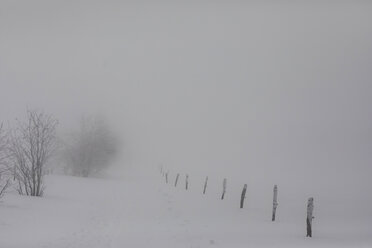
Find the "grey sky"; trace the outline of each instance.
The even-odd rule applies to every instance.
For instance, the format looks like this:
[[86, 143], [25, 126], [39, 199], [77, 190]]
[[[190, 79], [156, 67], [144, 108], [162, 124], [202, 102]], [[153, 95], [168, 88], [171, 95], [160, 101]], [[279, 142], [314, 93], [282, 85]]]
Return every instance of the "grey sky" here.
[[7, 121], [23, 115], [26, 108], [40, 108], [60, 118], [62, 129], [70, 126], [84, 113], [99, 113], [105, 115], [122, 136], [126, 150], [126, 164], [163, 164], [184, 172], [193, 171], [203, 174], [212, 171], [238, 177], [276, 178], [281, 175], [283, 181], [298, 177], [308, 183], [315, 178], [326, 184], [330, 182], [357, 185], [356, 190], [370, 188], [372, 135], [372, 5], [367, 1], [315, 3], [307, 4], [266, 2], [230, 3], [186, 3], [179, 1], [150, 1], [127, 2], [119, 1], [20, 1], [0, 0], [0, 119]]

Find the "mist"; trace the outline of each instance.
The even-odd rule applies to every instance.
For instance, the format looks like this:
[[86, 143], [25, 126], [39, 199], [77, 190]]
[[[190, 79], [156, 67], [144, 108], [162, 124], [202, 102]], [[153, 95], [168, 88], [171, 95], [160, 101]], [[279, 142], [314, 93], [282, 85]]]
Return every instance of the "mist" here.
[[315, 194], [334, 192], [341, 187], [352, 199], [363, 199], [371, 189], [372, 103], [371, 67], [372, 63], [372, 5], [366, 1], [325, 2], [299, 3], [288, 1], [279, 4], [272, 1], [225, 2], [139, 1], [17, 1], [3, 0], [0, 4], [0, 111], [2, 123], [23, 115], [27, 108], [40, 109], [59, 118], [61, 134], [75, 125], [83, 114], [101, 115], [105, 117], [123, 142], [122, 159], [115, 164], [124, 175], [129, 168], [157, 168], [160, 164], [175, 173], [187, 173], [201, 177], [212, 175], [231, 178], [240, 183], [259, 181], [293, 184], [294, 190]]

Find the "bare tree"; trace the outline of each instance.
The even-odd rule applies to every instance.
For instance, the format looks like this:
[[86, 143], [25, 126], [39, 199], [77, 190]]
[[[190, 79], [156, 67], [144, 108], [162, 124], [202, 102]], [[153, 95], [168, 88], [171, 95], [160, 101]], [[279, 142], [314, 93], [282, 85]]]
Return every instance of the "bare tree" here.
[[11, 130], [10, 137], [10, 144], [9, 148], [11, 161], [13, 168], [14, 177], [17, 183], [17, 191], [21, 194], [33, 196], [43, 196], [44, 184], [43, 178], [47, 163], [53, 154], [56, 148], [56, 128], [58, 121], [50, 115], [35, 111], [27, 111], [27, 119], [23, 122], [18, 120], [15, 128]]
[[7, 137], [4, 131], [3, 126], [4, 125], [0, 124], [0, 198], [3, 196], [6, 190], [10, 185], [9, 173], [7, 165], [7, 150], [8, 146]]
[[117, 151], [117, 140], [104, 120], [95, 118], [82, 118], [80, 125], [80, 129], [76, 131], [73, 131], [71, 136], [65, 143], [65, 148], [63, 152], [63, 157], [67, 165], [71, 170], [73, 175], [87, 177], [100, 172], [109, 166]]
[[7, 157], [6, 151], [7, 149], [7, 138], [5, 132], [4, 134], [3, 124], [0, 124], [0, 166], [5, 166], [5, 161]]

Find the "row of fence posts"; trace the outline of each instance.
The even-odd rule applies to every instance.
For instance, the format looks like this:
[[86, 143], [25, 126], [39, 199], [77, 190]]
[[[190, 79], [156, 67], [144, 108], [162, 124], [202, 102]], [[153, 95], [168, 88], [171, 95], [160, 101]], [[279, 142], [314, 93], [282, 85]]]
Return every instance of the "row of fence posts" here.
[[[313, 209], [313, 199], [311, 196], [308, 200], [307, 209], [307, 216], [306, 220], [307, 232], [307, 237], [312, 237], [312, 229]], [[272, 217], [272, 221], [274, 222], [276, 218], [276, 212], [278, 205], [278, 186], [274, 184], [273, 191], [273, 198]], [[240, 204], [240, 208], [244, 208], [244, 201], [246, 197], [247, 185], [248, 184], [244, 184], [243, 189], [241, 193]], [[227, 184], [227, 180], [225, 177], [223, 180], [222, 187], [222, 191], [221, 200], [224, 200], [226, 192]], [[168, 175], [169, 177], [169, 171], [165, 171], [162, 166], [160, 170], [160, 171], [166, 182], [168, 184], [169, 180]], [[186, 174], [185, 181], [185, 190], [188, 190], [189, 186], [189, 176], [190, 175]], [[207, 176], [204, 183], [203, 190], [203, 194], [206, 194], [206, 192], [208, 184], [208, 176]], [[179, 180], [180, 173], [177, 173], [174, 185], [176, 188]]]
[[[247, 185], [245, 183], [241, 194], [240, 204], [240, 208], [244, 208], [244, 201], [246, 197]], [[227, 180], [225, 177], [223, 180], [221, 200], [224, 200], [226, 192], [227, 184]], [[168, 170], [166, 173], [161, 167], [161, 173], [165, 178], [166, 183], [168, 184], [169, 182], [169, 174]], [[278, 205], [276, 200], [277, 198], [277, 187], [275, 184], [274, 195], [274, 203], [275, 209], [276, 211], [276, 206]], [[189, 186], [189, 176], [190, 175], [186, 174], [185, 181], [185, 190], [188, 190]], [[208, 175], [205, 179], [203, 190], [203, 194], [206, 194], [206, 192], [208, 184]], [[177, 186], [179, 179], [180, 174], [178, 173], [177, 173], [174, 184], [174, 187], [178, 187]], [[275, 220], [275, 216], [274, 209], [273, 207], [273, 221]]]

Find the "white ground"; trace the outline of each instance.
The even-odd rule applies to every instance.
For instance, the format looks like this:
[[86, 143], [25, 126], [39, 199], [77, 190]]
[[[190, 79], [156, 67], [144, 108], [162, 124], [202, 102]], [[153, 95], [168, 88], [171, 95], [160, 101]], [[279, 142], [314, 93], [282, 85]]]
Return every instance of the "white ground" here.
[[372, 237], [371, 218], [363, 217], [364, 213], [355, 213], [352, 218], [345, 214], [341, 219], [339, 214], [339, 201], [316, 206], [314, 225], [314, 238], [305, 238], [305, 202], [295, 202], [279, 196], [278, 220], [274, 223], [270, 222], [271, 200], [271, 192], [267, 192], [265, 201], [248, 189], [246, 209], [238, 209], [239, 192], [233, 193], [228, 190], [225, 201], [219, 200], [218, 189], [212, 190], [216, 186], [211, 179], [211, 187], [205, 196], [201, 195], [202, 185], [197, 187], [190, 182], [191, 189], [187, 192], [181, 187], [185, 184], [181, 176], [177, 189], [173, 187], [174, 178], [170, 179], [172, 185], [166, 185], [160, 175], [155, 173], [145, 177], [134, 175], [125, 179], [86, 179], [63, 176], [48, 176], [46, 196], [42, 198], [24, 197], [10, 192], [0, 203], [0, 248], [52, 248], [76, 247], [80, 248], [113, 247], [223, 247], [372, 247]]

